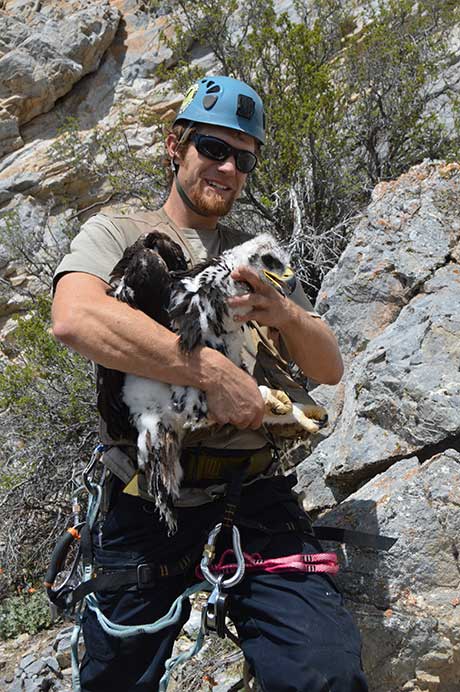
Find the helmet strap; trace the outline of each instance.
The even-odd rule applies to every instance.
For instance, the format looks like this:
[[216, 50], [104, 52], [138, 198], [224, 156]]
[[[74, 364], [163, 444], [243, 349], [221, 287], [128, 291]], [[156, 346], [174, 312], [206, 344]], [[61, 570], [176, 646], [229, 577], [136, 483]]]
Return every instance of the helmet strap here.
[[171, 170], [175, 178], [179, 169], [179, 165], [174, 160], [175, 155], [179, 147], [186, 142], [192, 129], [193, 129], [194, 123], [193, 121], [190, 121], [184, 130], [176, 146], [173, 154], [170, 160], [170, 164]]
[[[171, 158], [171, 168], [173, 173], [175, 186], [183, 202], [196, 214], [202, 216], [207, 217], [212, 215], [199, 210], [189, 197], [182, 186], [178, 179], [179, 164], [174, 162], [174, 154]], [[189, 135], [195, 124], [192, 120], [186, 127], [177, 144], [176, 151], [179, 146], [187, 141]]]
[[177, 173], [175, 171], [174, 178], [174, 183], [179, 194], [182, 200], [192, 211], [198, 215], [206, 217], [214, 215], [213, 214], [207, 213], [199, 210], [189, 197], [180, 183], [177, 177]]

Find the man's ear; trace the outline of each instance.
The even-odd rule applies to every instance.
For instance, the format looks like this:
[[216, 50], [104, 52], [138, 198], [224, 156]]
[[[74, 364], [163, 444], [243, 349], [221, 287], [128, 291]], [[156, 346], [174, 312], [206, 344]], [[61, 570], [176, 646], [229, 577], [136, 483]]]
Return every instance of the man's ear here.
[[180, 159], [180, 152], [177, 151], [178, 147], [178, 140], [177, 136], [173, 133], [169, 133], [166, 140], [166, 149], [170, 159], [173, 161], [176, 159]]

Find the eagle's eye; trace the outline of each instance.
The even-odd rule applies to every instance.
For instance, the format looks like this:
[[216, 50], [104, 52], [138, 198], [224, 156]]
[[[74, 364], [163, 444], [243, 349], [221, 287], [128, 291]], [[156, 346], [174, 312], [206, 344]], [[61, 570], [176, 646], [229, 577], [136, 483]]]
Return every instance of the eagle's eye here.
[[277, 258], [270, 254], [265, 254], [261, 256], [261, 260], [266, 267], [270, 270], [277, 270], [279, 271], [284, 269], [282, 262]]

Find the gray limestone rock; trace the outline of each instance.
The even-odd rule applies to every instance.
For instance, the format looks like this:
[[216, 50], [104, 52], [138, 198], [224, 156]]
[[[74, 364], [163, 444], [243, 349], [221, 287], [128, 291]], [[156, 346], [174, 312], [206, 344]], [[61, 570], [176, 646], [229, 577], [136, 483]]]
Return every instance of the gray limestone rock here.
[[0, 203], [7, 202], [13, 198], [16, 194], [21, 193], [34, 187], [40, 179], [37, 173], [32, 171], [25, 171], [16, 175], [3, 179], [0, 185]]
[[46, 665], [49, 668], [55, 673], [58, 674], [60, 673], [60, 667], [56, 657], [52, 656], [48, 656], [43, 659], [43, 660]]
[[29, 678], [25, 678], [23, 682], [23, 688], [24, 692], [41, 692], [44, 690], [48, 690], [49, 686], [45, 683], [45, 687], [42, 681], [34, 680]]
[[460, 166], [422, 164], [392, 183], [381, 186], [337, 267], [327, 277], [317, 307], [335, 330], [346, 355], [347, 369], [340, 388], [318, 387], [314, 397], [333, 412], [329, 435], [298, 468], [298, 487], [305, 495], [305, 507], [309, 510], [334, 506], [361, 483], [402, 457], [416, 454], [423, 460], [450, 444], [455, 446], [460, 433], [460, 373], [458, 367], [460, 355], [460, 321], [457, 308], [460, 291], [460, 269], [452, 254], [460, 239]]
[[22, 658], [20, 662], [20, 667], [23, 671], [24, 670], [30, 665], [35, 662], [36, 662], [36, 656], [33, 654], [28, 654]]
[[23, 692], [23, 687], [22, 680], [18, 679], [17, 679], [10, 685], [6, 688], [7, 692]]
[[59, 648], [60, 642], [63, 640], [67, 640], [71, 637], [73, 629], [73, 625], [69, 625], [61, 629], [56, 636], [53, 646], [53, 647], [56, 652]]
[[325, 278], [315, 307], [327, 320], [340, 340], [347, 360], [365, 349], [370, 341], [383, 332], [385, 328], [395, 320], [400, 311], [416, 294], [437, 268], [445, 264], [460, 233], [460, 214], [455, 205], [459, 202], [458, 171], [433, 164], [420, 164], [393, 182], [379, 184], [373, 192], [372, 201], [353, 234], [351, 241], [336, 266]]
[[423, 450], [460, 434], [460, 374], [458, 368], [460, 356], [460, 320], [456, 309], [460, 288], [460, 276], [457, 264], [451, 263], [435, 272], [432, 279], [424, 285], [424, 292], [415, 297], [399, 314], [396, 320], [380, 335], [371, 342], [365, 352], [356, 358], [350, 369], [341, 419], [333, 435], [320, 447], [319, 453], [328, 457], [325, 467], [326, 477], [338, 481], [355, 477], [359, 479], [371, 476], [370, 465], [384, 465], [391, 459]]
[[454, 692], [458, 691], [460, 646], [460, 611], [458, 607], [460, 512], [460, 452], [449, 450], [420, 464], [416, 458], [401, 460], [373, 479], [324, 516], [318, 523], [337, 525], [372, 533], [379, 533], [398, 538], [389, 552], [360, 549], [348, 545], [341, 557], [341, 570], [338, 577], [339, 584], [355, 614], [363, 634], [365, 667], [370, 679], [372, 692], [399, 692], [403, 684], [423, 672], [440, 680], [434, 688], [440, 692]]
[[0, 57], [4, 55], [12, 49], [18, 46], [26, 40], [30, 34], [30, 29], [26, 23], [5, 12], [0, 10], [0, 24], [1, 28], [0, 43]]
[[25, 671], [27, 676], [31, 677], [39, 675], [47, 669], [47, 663], [43, 659], [39, 659], [33, 662], [32, 662], [27, 666], [25, 667]]
[[0, 157], [23, 146], [24, 143], [20, 134], [17, 119], [13, 116], [4, 108], [0, 107]]
[[[90, 6], [84, 6], [57, 17], [44, 17], [30, 29], [23, 27], [21, 39], [10, 40], [11, 30], [5, 34], [4, 55], [0, 59], [0, 100], [2, 107], [20, 124], [27, 122], [39, 114], [50, 110], [58, 98], [68, 92], [83, 76], [96, 69], [105, 51], [112, 41], [119, 22], [119, 11], [106, 0]], [[23, 25], [2, 13], [0, 22], [5, 24], [7, 29]]]

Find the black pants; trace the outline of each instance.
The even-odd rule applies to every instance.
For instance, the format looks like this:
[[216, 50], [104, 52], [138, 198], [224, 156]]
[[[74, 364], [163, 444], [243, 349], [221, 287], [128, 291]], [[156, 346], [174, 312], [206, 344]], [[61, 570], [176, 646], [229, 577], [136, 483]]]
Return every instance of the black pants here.
[[[343, 604], [341, 595], [328, 575], [312, 574], [248, 574], [231, 592], [229, 613], [238, 631], [243, 651], [263, 690], [267, 692], [366, 692], [368, 688], [361, 668], [359, 632]], [[102, 527], [96, 553], [98, 562], [116, 570], [146, 562], [165, 562], [177, 559], [199, 542], [204, 544], [208, 531], [221, 517], [223, 506], [219, 503], [179, 511], [179, 531], [170, 539], [149, 503], [121, 494]], [[155, 692], [164, 671], [164, 662], [170, 656], [174, 642], [191, 608], [186, 604], [181, 622], [154, 635], [142, 635], [123, 640], [105, 634], [92, 611], [85, 609], [83, 629], [87, 652], [81, 666], [82, 692]], [[244, 520], [261, 522], [272, 527], [283, 526], [301, 512], [292, 496], [286, 478], [279, 477], [260, 481], [244, 489], [240, 512], [240, 524], [243, 549], [247, 552], [259, 552], [266, 558], [303, 552], [319, 552], [322, 548], [315, 539], [298, 531], [287, 531], [268, 533], [244, 526]], [[111, 619], [120, 624], [143, 624], [153, 622], [165, 614], [173, 601], [191, 582], [191, 574], [165, 578], [153, 589], [97, 594], [101, 610]]]

